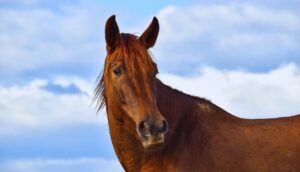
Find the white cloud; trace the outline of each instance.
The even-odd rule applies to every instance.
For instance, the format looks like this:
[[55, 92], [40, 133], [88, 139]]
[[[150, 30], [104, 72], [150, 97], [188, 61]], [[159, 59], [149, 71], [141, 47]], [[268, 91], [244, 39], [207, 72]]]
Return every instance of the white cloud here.
[[77, 159], [45, 159], [23, 160], [4, 160], [0, 161], [0, 168], [2, 171], [11, 172], [25, 172], [23, 171], [30, 172], [84, 172], [118, 172], [123, 170], [118, 161], [116, 160], [109, 160], [98, 158], [81, 158]]
[[300, 70], [295, 64], [289, 64], [273, 70], [267, 73], [253, 73], [242, 71], [229, 71], [219, 70], [215, 68], [208, 67], [202, 68], [200, 73], [190, 77], [183, 77], [170, 74], [161, 74], [160, 77], [163, 81], [173, 87], [190, 94], [206, 98], [235, 115], [247, 118], [267, 118], [300, 114], [300, 108], [299, 104], [300, 100]]
[[153, 51], [162, 68], [174, 72], [181, 72], [190, 74], [190, 71], [194, 72], [201, 64], [233, 69], [241, 67], [248, 69], [258, 68], [269, 69], [279, 66], [283, 63], [292, 62], [299, 63], [298, 58], [300, 54], [300, 13], [290, 10], [259, 6], [249, 3], [223, 3], [215, 4], [212, 3], [189, 6], [185, 7], [169, 6], [163, 9], [158, 13], [161, 29], [157, 44]]
[[[21, 8], [15, 7], [4, 7], [0, 9], [0, 20], [1, 24], [0, 29], [0, 69], [1, 73], [8, 73], [11, 75], [16, 75], [28, 71], [39, 69], [49, 68], [59, 66], [68, 66], [93, 64], [99, 62], [99, 58], [104, 56], [104, 46], [101, 37], [103, 34], [104, 16], [100, 14], [105, 12], [99, 6], [82, 1], [77, 1], [79, 2], [66, 4], [65, 3], [53, 4], [53, 8], [40, 5], [27, 6], [23, 4]], [[7, 75], [0, 74], [1, 78]]]
[[101, 125], [107, 124], [106, 120], [106, 116], [103, 111], [100, 114], [96, 115], [96, 111], [92, 102], [92, 86], [89, 82], [75, 77], [70, 77], [68, 81], [63, 77], [53, 80], [53, 82], [63, 87], [68, 84], [72, 84], [79, 88], [82, 93], [74, 94], [57, 94], [49, 90], [43, 89], [51, 81], [40, 79], [34, 80], [26, 85], [0, 86], [0, 134], [11, 134], [17, 132], [22, 132], [22, 129], [30, 128], [34, 129], [39, 128], [51, 128], [69, 125], [96, 123], [103, 124]]
[[[162, 41], [171, 42], [177, 42], [194, 39], [199, 39], [205, 35], [216, 36], [233, 35], [242, 31], [240, 30], [244, 28], [246, 32], [252, 29], [257, 31], [264, 28], [256, 28], [259, 27], [266, 27], [265, 29], [272, 31], [277, 30], [283, 32], [295, 31], [299, 34], [300, 24], [299, 14], [289, 11], [271, 9], [254, 6], [250, 4], [230, 3], [231, 4], [205, 5], [198, 5], [182, 8], [173, 6], [169, 6], [161, 10], [158, 14], [159, 19], [162, 23], [161, 28], [162, 33], [160, 37]], [[263, 33], [268, 34], [268, 30], [261, 30]]]
[[[300, 24], [299, 13], [269, 6], [259, 6], [250, 3], [246, 4], [240, 3], [213, 3], [193, 4], [185, 7], [173, 6], [168, 6], [156, 13], [161, 24], [161, 30], [157, 45], [153, 51], [163, 71], [188, 73], [193, 72], [202, 64], [228, 68], [249, 67], [274, 67], [288, 61], [298, 63], [300, 44], [299, 36]], [[105, 22], [111, 11], [102, 7], [101, 3], [82, 1], [74, 3], [66, 3], [52, 4], [48, 1], [43, 5], [42, 1], [29, 1], [29, 5], [22, 0], [16, 0], [14, 4], [22, 4], [21, 7], [7, 6], [0, 9], [0, 77], [9, 78], [13, 75], [21, 74], [47, 68], [53, 68], [63, 71], [64, 68], [74, 68], [80, 66], [86, 70], [87, 66], [95, 66], [104, 62], [99, 58], [104, 57], [105, 49], [103, 34]], [[118, 15], [121, 31], [127, 31], [126, 24], [131, 17], [124, 18], [123, 15]], [[140, 23], [150, 23], [143, 17], [139, 17], [135, 23], [140, 27]], [[135, 33], [145, 30], [145, 24], [142, 28], [131, 30]], [[79, 74], [82, 70], [76, 70]]]

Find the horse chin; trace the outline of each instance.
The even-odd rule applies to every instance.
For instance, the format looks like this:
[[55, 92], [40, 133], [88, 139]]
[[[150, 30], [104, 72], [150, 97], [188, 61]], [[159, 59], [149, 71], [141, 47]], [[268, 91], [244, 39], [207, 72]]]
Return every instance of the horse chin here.
[[148, 138], [144, 138], [142, 141], [143, 146], [145, 150], [151, 150], [149, 151], [160, 149], [163, 147], [164, 143], [164, 136], [152, 137], [154, 136]]

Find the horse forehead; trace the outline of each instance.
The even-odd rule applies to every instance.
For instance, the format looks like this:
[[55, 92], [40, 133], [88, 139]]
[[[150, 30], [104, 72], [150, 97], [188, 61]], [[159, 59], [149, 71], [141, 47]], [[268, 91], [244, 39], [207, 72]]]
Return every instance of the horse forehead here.
[[136, 75], [143, 75], [143, 76], [153, 72], [157, 72], [156, 66], [147, 50], [142, 44], [139, 40], [137, 36], [129, 34], [121, 34], [121, 39], [120, 44], [117, 48], [114, 53], [109, 56], [108, 62], [111, 63], [115, 61], [120, 61], [128, 71], [131, 75], [133, 77], [142, 77]]

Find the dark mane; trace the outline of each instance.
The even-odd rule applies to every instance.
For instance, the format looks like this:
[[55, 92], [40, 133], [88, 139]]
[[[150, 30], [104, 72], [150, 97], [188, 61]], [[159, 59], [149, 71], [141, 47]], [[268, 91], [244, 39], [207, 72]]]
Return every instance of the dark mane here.
[[105, 105], [104, 89], [103, 72], [102, 70], [97, 79], [97, 81], [98, 83], [95, 89], [94, 88], [93, 102], [97, 102], [96, 103], [97, 112], [101, 110]]
[[[130, 76], [134, 78], [138, 76], [138, 73], [137, 68], [140, 68], [146, 71], [154, 74], [158, 73], [157, 66], [155, 62], [152, 59], [148, 51], [142, 44], [140, 41], [138, 36], [131, 34], [125, 33], [121, 33], [120, 36], [120, 45], [115, 51], [113, 54], [108, 54], [106, 58], [108, 61], [105, 62], [105, 66], [107, 63], [108, 65], [111, 60], [119, 60], [117, 59], [123, 60], [124, 63], [126, 67], [126, 70]], [[93, 98], [97, 103], [96, 102], [97, 109], [98, 111], [102, 109], [105, 105], [105, 95], [104, 76], [107, 71], [104, 70], [108, 67], [106, 65], [103, 70], [100, 74], [97, 79], [98, 83], [94, 91], [94, 95]]]
[[201, 104], [203, 104], [207, 105], [216, 109], [219, 109], [221, 111], [226, 111], [215, 104], [211, 102], [212, 101], [206, 98], [192, 95], [191, 95], [179, 90], [168, 85], [164, 84], [163, 83], [159, 78], [158, 80], [159, 82], [164, 85], [167, 89], [172, 90], [173, 94], [181, 95], [187, 98], [188, 99], [190, 99]]

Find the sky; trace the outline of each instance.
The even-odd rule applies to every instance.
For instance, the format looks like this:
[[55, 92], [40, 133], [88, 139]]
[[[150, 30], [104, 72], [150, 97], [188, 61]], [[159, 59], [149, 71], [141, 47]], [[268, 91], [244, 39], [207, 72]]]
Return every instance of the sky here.
[[160, 33], [156, 45], [150, 50], [153, 58], [157, 64], [160, 72], [158, 76], [164, 83], [190, 94], [206, 98], [234, 115], [245, 118], [270, 118], [300, 114], [300, 0], [253, 0], [249, 1], [233, 0], [186, 0], [144, 1], [130, 0], [126, 1], [74, 0], [57, 1], [43, 0], [0, 0], [0, 172], [7, 172], [71, 172], [122, 171], [111, 144], [105, 110], [97, 114], [91, 99], [98, 75], [102, 69], [105, 56], [104, 26], [107, 18], [115, 13], [121, 31], [141, 35], [151, 21], [153, 16], [157, 17], [160, 23]]

